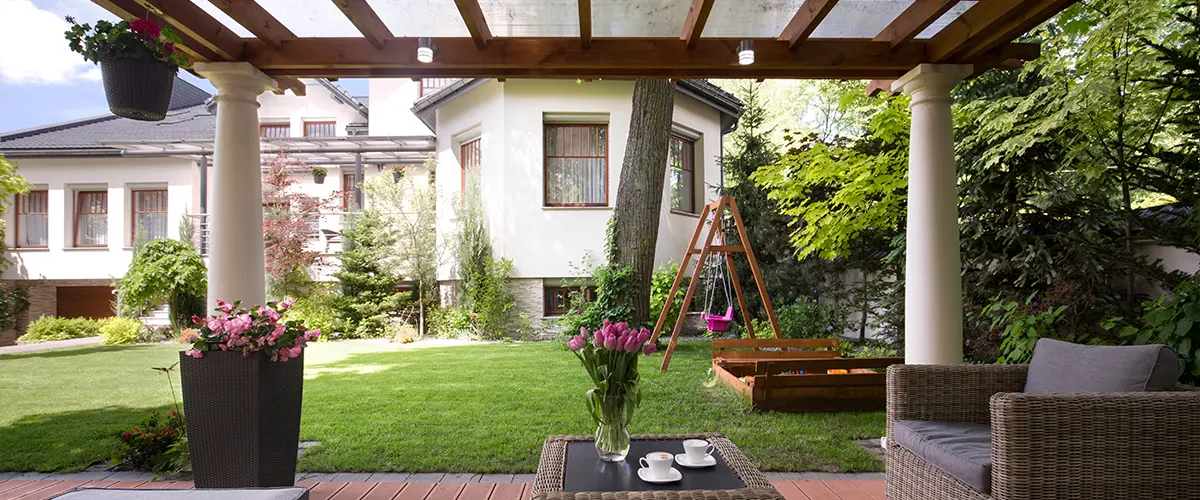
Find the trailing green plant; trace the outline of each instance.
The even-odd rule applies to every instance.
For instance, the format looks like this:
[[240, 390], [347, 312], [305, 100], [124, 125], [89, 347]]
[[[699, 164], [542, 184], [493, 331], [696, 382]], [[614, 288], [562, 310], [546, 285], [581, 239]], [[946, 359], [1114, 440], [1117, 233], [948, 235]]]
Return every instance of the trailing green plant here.
[[160, 27], [154, 22], [147, 19], [138, 19], [113, 23], [102, 20], [96, 22], [94, 26], [90, 24], [79, 24], [70, 16], [65, 18], [71, 26], [65, 33], [71, 50], [80, 54], [88, 61], [95, 63], [116, 59], [156, 59], [175, 67], [187, 65], [187, 58], [176, 46], [181, 40], [174, 30], [167, 26]]
[[1155, 343], [1164, 344], [1173, 349], [1179, 357], [1180, 364], [1181, 382], [1192, 385], [1200, 384], [1200, 272], [1174, 288], [1170, 293], [1142, 305], [1145, 313], [1141, 320], [1141, 326], [1134, 326], [1117, 319], [1106, 321], [1104, 326], [1110, 329], [1120, 325], [1118, 332], [1122, 339], [1139, 345]]
[[172, 329], [178, 331], [190, 326], [192, 317], [205, 315], [205, 304], [207, 289], [207, 270], [202, 258], [190, 244], [181, 241], [162, 238], [145, 243], [136, 251], [125, 275], [116, 283], [122, 316], [137, 317], [155, 305], [165, 302], [168, 306]]
[[0, 331], [9, 330], [14, 329], [16, 317], [20, 314], [28, 310], [30, 304], [28, 291], [23, 287], [10, 283], [8, 284], [0, 284]]
[[[803, 296], [794, 303], [775, 309], [782, 337], [799, 339], [808, 338], [840, 338], [851, 326], [849, 319], [850, 311], [845, 305], [820, 302]], [[772, 331], [769, 321], [765, 318], [756, 318], [751, 321], [758, 338], [768, 338]], [[748, 338], [748, 332], [743, 332], [743, 337]]]
[[[1067, 307], [1063, 306], [1052, 307], [1040, 312], [1033, 312], [1028, 309], [1033, 297], [1028, 298], [1024, 305], [1012, 300], [1003, 300], [997, 296], [983, 311], [983, 317], [991, 319], [992, 328], [1003, 327], [1003, 339], [1000, 345], [1001, 354], [996, 363], [1005, 364], [1027, 364], [1032, 358], [1037, 341], [1042, 338], [1055, 338], [1055, 325], [1062, 319]], [[1072, 337], [1071, 341], [1079, 341]]]
[[330, 304], [337, 313], [337, 317], [342, 323], [341, 338], [377, 338], [387, 336], [387, 327], [393, 315], [409, 302], [410, 293], [397, 291], [404, 280], [387, 263], [396, 238], [378, 211], [369, 208], [347, 220], [347, 225], [343, 231], [343, 250], [338, 254], [342, 267], [335, 275], [341, 286], [341, 295], [333, 297]]
[[150, 340], [150, 329], [145, 327], [140, 321], [131, 318], [118, 317], [107, 319], [101, 322], [99, 329], [101, 337], [100, 344], [132, 344], [146, 342]]
[[17, 339], [28, 344], [98, 336], [102, 325], [102, 320], [83, 318], [63, 318], [52, 316], [43, 316], [30, 324], [27, 328], [26, 333]]

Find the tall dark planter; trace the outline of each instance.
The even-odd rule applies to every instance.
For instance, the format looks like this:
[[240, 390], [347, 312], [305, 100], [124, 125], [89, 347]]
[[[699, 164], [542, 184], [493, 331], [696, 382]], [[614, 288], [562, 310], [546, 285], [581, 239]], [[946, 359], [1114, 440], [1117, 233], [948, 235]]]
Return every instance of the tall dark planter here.
[[185, 418], [196, 488], [229, 488], [293, 486], [296, 468], [303, 387], [303, 356], [283, 362], [273, 362], [261, 352], [245, 357], [240, 353], [213, 351], [198, 359], [179, 353]]
[[100, 63], [106, 98], [111, 112], [117, 116], [144, 121], [159, 121], [164, 119], [168, 110], [177, 68], [159, 60], [151, 58], [118, 58], [105, 60]]

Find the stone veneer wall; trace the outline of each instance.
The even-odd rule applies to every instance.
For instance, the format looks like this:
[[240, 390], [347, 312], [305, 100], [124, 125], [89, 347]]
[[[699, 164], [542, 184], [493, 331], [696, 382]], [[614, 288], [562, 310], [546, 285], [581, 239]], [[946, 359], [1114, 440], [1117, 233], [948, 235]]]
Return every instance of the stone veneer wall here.
[[544, 281], [539, 278], [515, 278], [509, 280], [507, 287], [509, 292], [513, 294], [515, 299], [514, 309], [518, 317], [524, 313], [535, 331], [541, 333], [549, 327], [553, 326], [553, 322], [545, 322], [544, 311]]
[[22, 334], [30, 323], [44, 316], [53, 316], [57, 314], [57, 288], [61, 286], [111, 286], [113, 281], [109, 279], [80, 279], [76, 280], [6, 280], [5, 283], [18, 285], [26, 288], [29, 293], [30, 306], [27, 311], [17, 316], [14, 330], [6, 331], [0, 331], [0, 345], [9, 345], [15, 343], [17, 337]]

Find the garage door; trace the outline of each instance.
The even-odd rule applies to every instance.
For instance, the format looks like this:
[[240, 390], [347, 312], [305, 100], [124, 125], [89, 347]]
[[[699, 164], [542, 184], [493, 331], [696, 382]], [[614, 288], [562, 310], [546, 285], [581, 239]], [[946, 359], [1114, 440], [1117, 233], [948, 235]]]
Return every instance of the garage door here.
[[113, 288], [109, 286], [59, 286], [57, 290], [57, 317], [74, 317], [101, 318], [115, 316], [112, 309], [113, 293]]

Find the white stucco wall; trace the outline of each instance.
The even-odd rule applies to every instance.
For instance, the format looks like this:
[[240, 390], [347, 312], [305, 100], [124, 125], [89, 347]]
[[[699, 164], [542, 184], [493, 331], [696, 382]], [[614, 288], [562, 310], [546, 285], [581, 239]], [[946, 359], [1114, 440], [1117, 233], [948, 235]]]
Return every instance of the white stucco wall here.
[[369, 130], [370, 135], [379, 136], [431, 135], [431, 130], [410, 111], [414, 101], [419, 98], [421, 82], [405, 78], [378, 78], [369, 80], [370, 111]]
[[[1179, 271], [1189, 274], [1195, 274], [1200, 268], [1200, 255], [1195, 254], [1179, 248], [1154, 244], [1150, 242], [1136, 242], [1134, 248], [1136, 252], [1146, 256], [1151, 261], [1160, 261], [1167, 271]], [[1140, 280], [1136, 284], [1137, 292], [1145, 294], [1152, 298], [1157, 298], [1168, 291], [1149, 283]]]
[[[5, 236], [14, 264], [3, 273], [3, 279], [102, 279], [122, 276], [127, 268], [131, 254], [131, 189], [164, 188], [168, 191], [167, 236], [176, 238], [180, 218], [186, 213], [197, 211], [198, 193], [193, 187], [198, 178], [198, 171], [194, 162], [185, 159], [167, 158], [81, 158], [77, 159], [15, 159], [19, 173], [38, 189], [48, 189], [49, 229], [48, 249], [16, 249], [15, 209], [3, 216], [8, 230]], [[108, 189], [108, 246], [100, 248], [73, 248], [74, 217], [73, 212], [74, 192], [82, 187], [87, 190]]]
[[[572, 80], [510, 80], [502, 84], [493, 80], [448, 103], [437, 111], [437, 134], [439, 165], [436, 182], [443, 192], [458, 192], [462, 181], [458, 150], [462, 141], [481, 136], [483, 157], [481, 179], [484, 206], [498, 255], [514, 260], [514, 278], [559, 278], [577, 275], [571, 264], [581, 264], [588, 253], [602, 259], [606, 226], [615, 203], [631, 113], [632, 81], [602, 81], [578, 83]], [[581, 208], [544, 207], [543, 195], [543, 129], [547, 115], [558, 116], [580, 113], [609, 124], [608, 206]], [[700, 134], [695, 153], [697, 185], [719, 183], [720, 123], [717, 110], [682, 94], [677, 94], [674, 118], [676, 124]], [[695, 216], [669, 213], [669, 202], [665, 188], [655, 263], [680, 260], [699, 219]], [[448, 202], [440, 210], [439, 232], [452, 231], [453, 206]], [[696, 198], [698, 208], [715, 198], [715, 190], [703, 188]], [[452, 266], [444, 266], [439, 278], [453, 280]]]
[[259, 96], [259, 124], [278, 124], [287, 123], [291, 125], [291, 136], [296, 137], [304, 137], [304, 122], [336, 121], [336, 136], [346, 136], [346, 124], [367, 122], [367, 118], [358, 113], [355, 109], [334, 99], [330, 92], [316, 81], [305, 79], [306, 89], [306, 96], [296, 96], [288, 92], [281, 96], [268, 92]]

